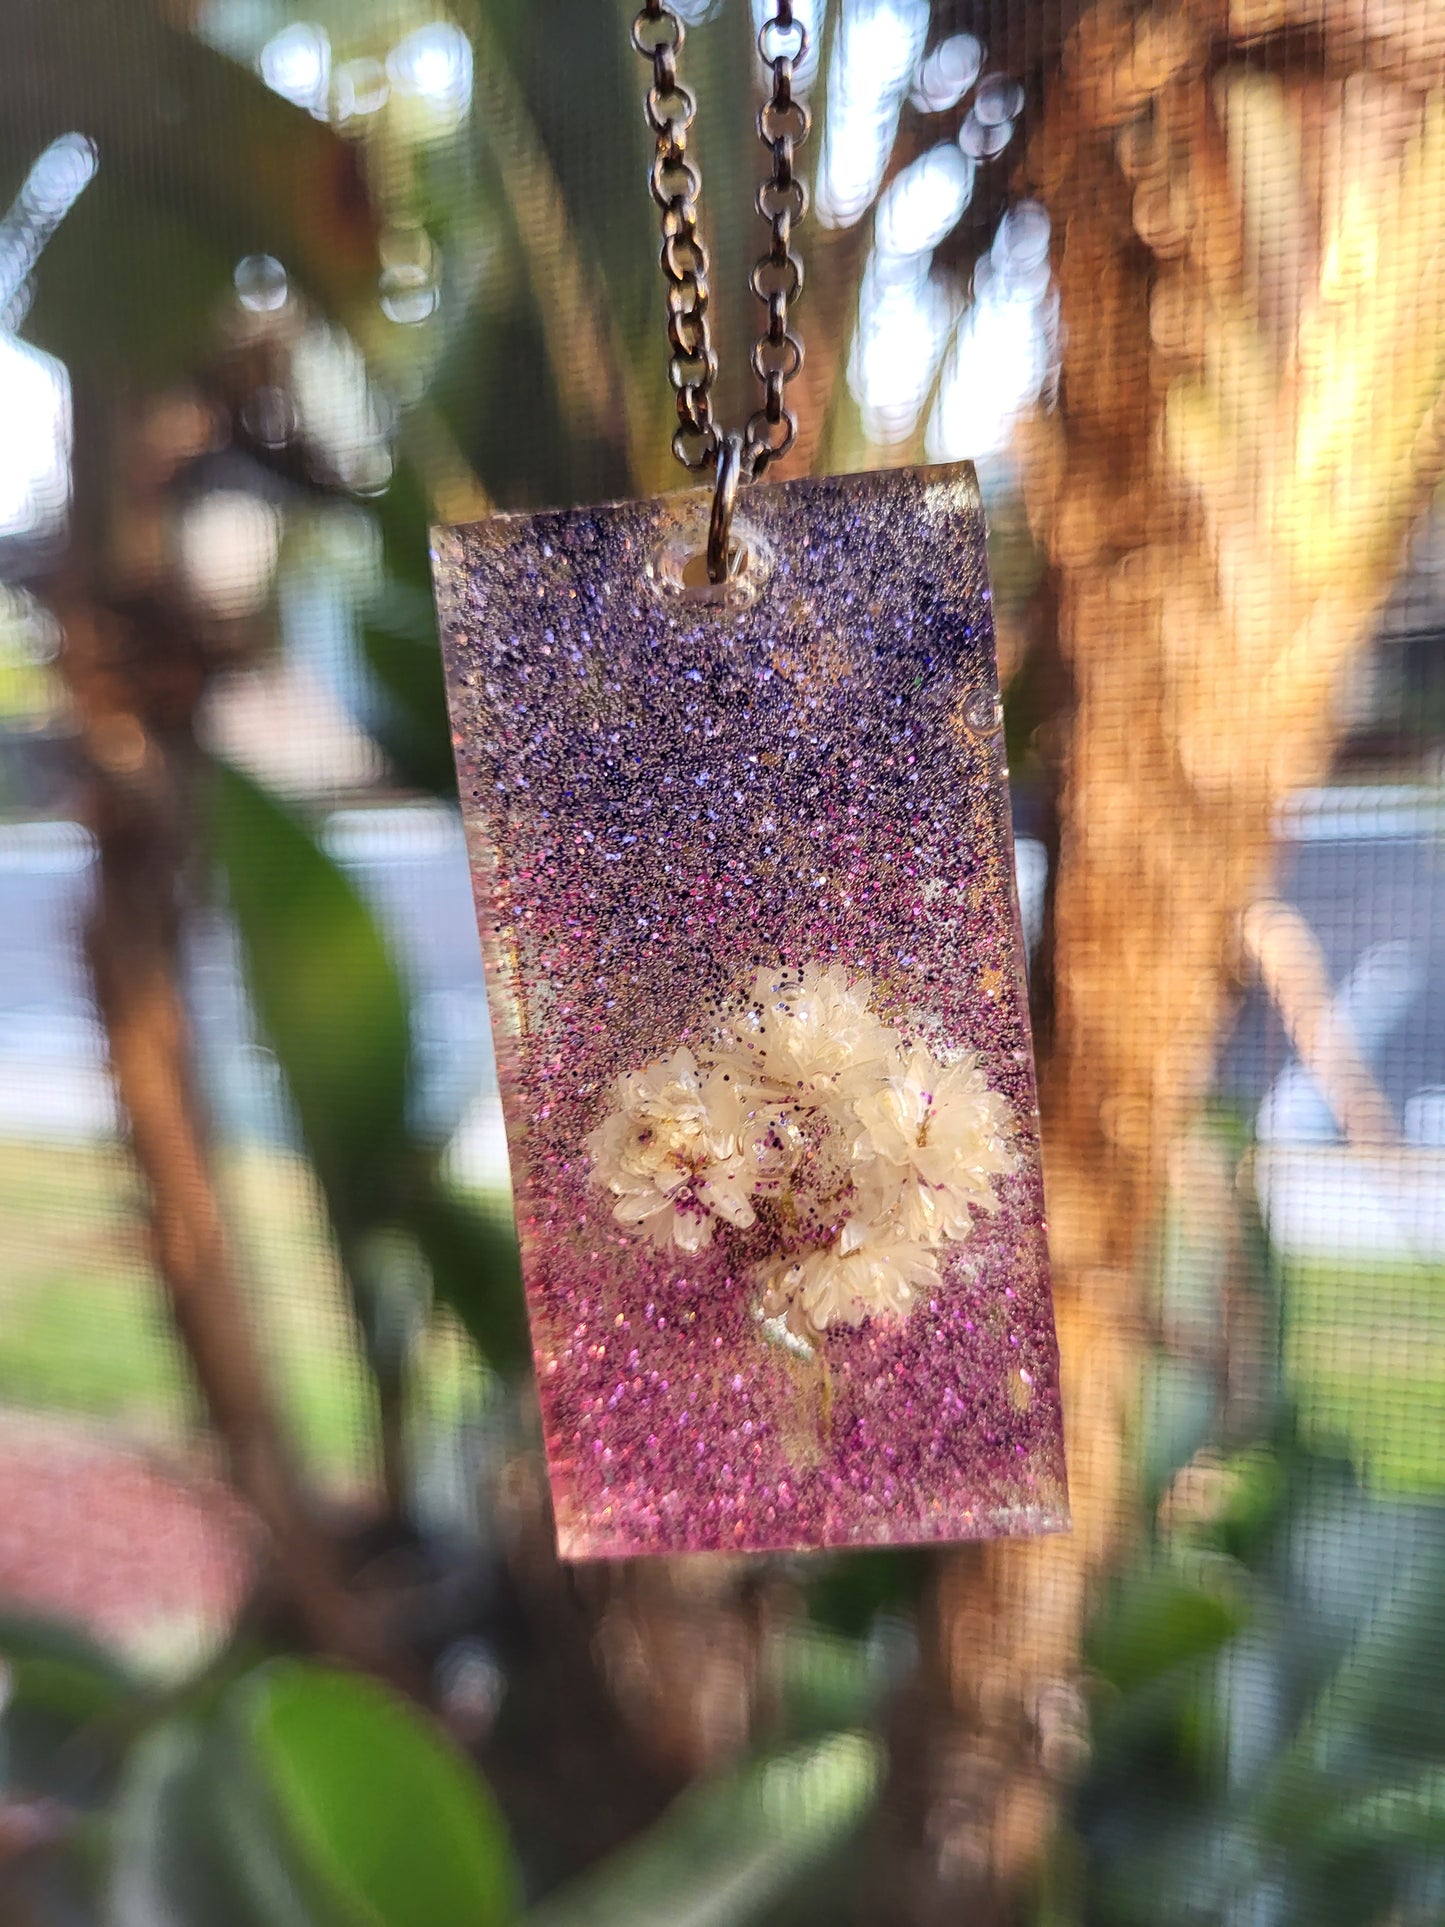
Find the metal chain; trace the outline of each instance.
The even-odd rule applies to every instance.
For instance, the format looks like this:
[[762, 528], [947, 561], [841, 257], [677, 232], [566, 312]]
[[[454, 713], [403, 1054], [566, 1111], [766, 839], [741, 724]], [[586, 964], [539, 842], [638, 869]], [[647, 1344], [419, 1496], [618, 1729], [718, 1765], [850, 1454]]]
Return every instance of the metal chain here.
[[[651, 191], [661, 213], [661, 263], [667, 284], [669, 375], [676, 396], [679, 425], [673, 436], [673, 452], [688, 470], [716, 468], [724, 444], [713, 419], [712, 388], [718, 371], [708, 316], [710, 294], [707, 252], [699, 228], [700, 175], [687, 154], [687, 134], [696, 112], [695, 96], [678, 80], [677, 61], [685, 37], [682, 22], [665, 0], [645, 0], [632, 26], [633, 45], [652, 65], [653, 79], [646, 95], [646, 114], [657, 141], [650, 177]], [[759, 54], [772, 73], [772, 91], [757, 114], [758, 136], [772, 158], [770, 174], [757, 189], [756, 207], [770, 229], [770, 244], [751, 271], [750, 286], [768, 313], [765, 328], [752, 349], [751, 364], [763, 390], [763, 404], [750, 417], [740, 438], [742, 477], [751, 480], [793, 445], [797, 417], [786, 401], [786, 387], [803, 366], [803, 342], [788, 326], [789, 304], [802, 292], [803, 266], [792, 245], [793, 229], [806, 213], [807, 189], [795, 170], [795, 149], [808, 135], [811, 114], [793, 92], [795, 68], [806, 52], [809, 37], [790, 0], [777, 0], [758, 34]]]

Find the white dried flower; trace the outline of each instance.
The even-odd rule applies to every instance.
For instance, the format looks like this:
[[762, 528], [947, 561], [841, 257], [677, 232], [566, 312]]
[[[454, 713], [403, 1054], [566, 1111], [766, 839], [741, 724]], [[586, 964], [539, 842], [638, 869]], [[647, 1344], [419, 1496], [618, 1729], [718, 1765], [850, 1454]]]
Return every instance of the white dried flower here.
[[941, 1250], [971, 1236], [973, 1209], [996, 1210], [995, 1180], [1018, 1168], [1009, 1105], [989, 1087], [976, 1056], [948, 1064], [881, 1021], [870, 1009], [872, 985], [837, 965], [758, 971], [749, 995], [724, 1017], [713, 1049], [687, 1050], [615, 1081], [615, 1108], [586, 1140], [594, 1181], [613, 1195], [613, 1218], [662, 1246], [694, 1253], [711, 1243], [717, 1223], [771, 1234], [772, 1254], [757, 1267], [763, 1314], [810, 1342], [834, 1326], [907, 1316], [920, 1294], [939, 1284]]
[[854, 1097], [853, 1109], [860, 1128], [855, 1144], [858, 1214], [875, 1224], [888, 1224], [898, 1236], [933, 1249], [968, 1237], [972, 1228], [970, 1206], [993, 1212], [998, 1202], [992, 1181], [1017, 1169], [1008, 1103], [989, 1088], [975, 1056], [945, 1067], [920, 1045], [896, 1054], [885, 1076], [869, 1091]]
[[765, 1280], [764, 1310], [772, 1316], [785, 1312], [819, 1335], [836, 1324], [858, 1326], [866, 1316], [885, 1319], [906, 1317], [920, 1294], [937, 1286], [939, 1275], [935, 1260], [920, 1245], [880, 1234], [854, 1223], [846, 1227], [836, 1242], [794, 1260], [780, 1262], [770, 1270]]
[[717, 1058], [740, 1078], [804, 1099], [824, 1098], [844, 1081], [875, 1075], [897, 1043], [897, 1035], [870, 1012], [871, 982], [865, 978], [851, 978], [843, 967], [810, 965], [801, 970], [757, 971], [750, 999], [728, 1026], [728, 1041]]
[[743, 1146], [743, 1109], [735, 1084], [718, 1071], [702, 1072], [691, 1050], [681, 1048], [669, 1059], [618, 1078], [614, 1087], [617, 1109], [585, 1140], [594, 1179], [614, 1196], [613, 1216], [619, 1223], [638, 1229], [659, 1245], [695, 1252], [710, 1243], [717, 1218], [742, 1229], [752, 1225], [755, 1215], [750, 1199], [757, 1173]]

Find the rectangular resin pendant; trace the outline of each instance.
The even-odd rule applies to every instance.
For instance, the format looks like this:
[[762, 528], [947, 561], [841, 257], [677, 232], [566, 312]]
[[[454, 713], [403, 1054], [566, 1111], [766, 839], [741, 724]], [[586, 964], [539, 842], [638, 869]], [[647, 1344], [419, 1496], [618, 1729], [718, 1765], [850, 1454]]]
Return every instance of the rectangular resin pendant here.
[[1067, 1513], [1034, 1086], [981, 506], [971, 466], [752, 487], [738, 500], [734, 577], [713, 589], [701, 564], [711, 491], [438, 531], [435, 576], [561, 1555], [572, 1558], [934, 1542], [1063, 1529]]

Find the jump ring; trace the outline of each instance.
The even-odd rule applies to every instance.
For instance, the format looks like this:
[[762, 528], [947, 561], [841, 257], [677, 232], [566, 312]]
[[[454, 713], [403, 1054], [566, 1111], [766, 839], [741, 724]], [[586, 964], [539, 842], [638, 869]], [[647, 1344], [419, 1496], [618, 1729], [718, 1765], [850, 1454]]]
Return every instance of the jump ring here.
[[[779, 59], [790, 60], [795, 66], [804, 59], [809, 43], [809, 37], [803, 22], [795, 18], [786, 24], [777, 19], [770, 19], [760, 28], [757, 39], [758, 51], [763, 63], [770, 67]], [[774, 44], [777, 38], [790, 34], [794, 37], [789, 44]]]
[[[645, 112], [652, 131], [659, 136], [668, 136], [675, 129], [681, 132], [689, 128], [696, 114], [696, 98], [689, 89], [674, 80], [672, 87], [665, 92], [656, 86], [649, 89], [644, 97]], [[676, 104], [670, 112], [666, 106], [669, 98]]]
[[705, 468], [713, 458], [719, 440], [715, 428], [709, 423], [699, 429], [685, 423], [674, 432], [671, 445], [673, 455], [683, 466], [690, 470]]
[[[654, 14], [644, 7], [634, 18], [631, 31], [632, 43], [637, 52], [650, 59], [660, 47], [667, 49], [675, 55], [681, 49], [685, 36], [681, 19], [669, 9], [663, 8]], [[665, 30], [649, 38], [648, 28]]]
[[795, 222], [801, 222], [806, 214], [808, 203], [807, 187], [801, 177], [795, 174], [786, 182], [766, 180], [759, 184], [755, 198], [755, 205], [759, 214], [769, 222], [786, 207]]
[[751, 291], [761, 301], [766, 303], [774, 293], [781, 294], [788, 300], [796, 298], [802, 290], [804, 279], [803, 263], [799, 257], [786, 254], [776, 262], [771, 255], [763, 255], [752, 269], [749, 280]]
[[765, 409], [759, 409], [750, 417], [745, 431], [747, 444], [752, 453], [752, 472], [755, 477], [774, 459], [782, 456], [791, 448], [796, 437], [796, 420], [790, 415], [784, 414], [781, 426], [784, 432], [775, 444], [770, 438], [771, 429], [777, 425], [770, 422]]
[[695, 202], [701, 191], [701, 182], [696, 168], [675, 142], [672, 152], [660, 147], [653, 161], [650, 172], [650, 183], [654, 198], [662, 202]]
[[790, 134], [796, 145], [805, 142], [811, 129], [811, 113], [802, 100], [792, 99], [785, 104], [774, 100], [766, 100], [757, 112], [757, 124], [759, 139], [770, 147], [775, 139], [786, 133]]
[[733, 431], [728, 433], [718, 450], [715, 487], [706, 550], [707, 580], [715, 585], [725, 582], [730, 574], [732, 521], [743, 464], [743, 436]]
[[[801, 344], [796, 336], [789, 334], [784, 336], [781, 343], [773, 343], [766, 336], [754, 344], [750, 357], [751, 368], [759, 381], [766, 382], [770, 376], [777, 375], [785, 382], [792, 381], [803, 365], [803, 353]], [[769, 349], [781, 351], [776, 358], [765, 353]]]

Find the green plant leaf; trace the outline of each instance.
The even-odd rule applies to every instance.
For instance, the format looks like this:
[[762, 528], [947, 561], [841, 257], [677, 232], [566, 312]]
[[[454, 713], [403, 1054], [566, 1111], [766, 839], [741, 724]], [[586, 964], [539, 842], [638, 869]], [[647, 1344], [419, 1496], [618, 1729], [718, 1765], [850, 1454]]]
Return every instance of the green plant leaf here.
[[403, 449], [386, 490], [370, 504], [370, 511], [380, 536], [386, 581], [416, 595], [410, 607], [417, 613], [413, 634], [436, 634], [431, 582], [429, 530], [435, 518], [434, 505], [416, 461], [408, 458]]
[[175, 1719], [155, 1729], [131, 1749], [113, 1815], [103, 1915], [108, 1927], [293, 1927], [290, 1921], [255, 1911], [245, 1882], [238, 1880], [210, 1805], [206, 1734], [197, 1722]]
[[439, 1729], [390, 1691], [357, 1675], [299, 1662], [279, 1662], [260, 1669], [231, 1693], [228, 1711], [247, 1741], [254, 1770], [267, 1791], [293, 1871], [321, 1916], [366, 1927], [487, 1927], [516, 1918], [516, 1877], [504, 1824], [484, 1785]]
[[1427, 1770], [1407, 1784], [1375, 1787], [1332, 1817], [1328, 1830], [1330, 1843], [1343, 1849], [1417, 1847], [1438, 1852], [1445, 1848], [1445, 1767]]
[[408, 993], [368, 904], [303, 822], [236, 768], [216, 763], [213, 788], [213, 841], [241, 933], [249, 986], [262, 1026], [279, 1059], [306, 1144], [320, 1179], [369, 1343], [380, 1344], [385, 1311], [368, 1296], [364, 1237], [373, 1229], [400, 1228], [414, 1238], [430, 1270], [437, 1295], [454, 1309], [487, 1360], [500, 1370], [522, 1364], [528, 1352], [515, 1237], [509, 1213], [471, 1208], [448, 1194], [436, 1175], [434, 1150], [410, 1140], [405, 1126], [411, 1061]]
[[410, 1051], [407, 993], [371, 910], [350, 880], [297, 817], [234, 767], [216, 763], [212, 793], [214, 847], [223, 866], [243, 945], [249, 984], [260, 1021], [280, 1061], [306, 1143], [343, 1243], [393, 1216], [406, 1154], [405, 1118]]
[[1217, 1591], [1206, 1590], [1163, 1566], [1131, 1575], [1118, 1591], [1111, 1608], [1094, 1628], [1089, 1642], [1091, 1665], [1123, 1694], [1135, 1691], [1157, 1677], [1217, 1652], [1241, 1628], [1242, 1616], [1233, 1603]]
[[776, 1658], [778, 1705], [783, 1731], [792, 1739], [847, 1727], [877, 1726], [885, 1700], [912, 1671], [917, 1661], [916, 1639], [910, 1623], [900, 1617], [874, 1621], [871, 1636], [863, 1638], [840, 1634], [808, 1620], [801, 1620], [784, 1631], [778, 1641]]
[[36, 298], [26, 332], [89, 382], [165, 380], [188, 373], [212, 339], [216, 300], [229, 293], [233, 264], [249, 252], [271, 252], [333, 314], [377, 321], [374, 228], [352, 149], [309, 115], [281, 100], [241, 66], [160, 19], [156, 9], [119, 0], [88, 0], [80, 7], [26, 6], [6, 12], [6, 58], [0, 65], [0, 194], [9, 196], [50, 140], [73, 129], [95, 145], [98, 170], [47, 246], [36, 277]]
[[[533, 317], [579, 466], [589, 445], [601, 458], [597, 467], [617, 482], [659, 450], [656, 402], [640, 387], [622, 343], [590, 249], [590, 237], [577, 228], [549, 149], [529, 111], [525, 89], [512, 69], [504, 37], [495, 31], [485, 9], [473, 17], [478, 126], [513, 224], [513, 241], [525, 264], [535, 303]], [[455, 378], [455, 356], [468, 350], [464, 333], [452, 344], [453, 376], [441, 373], [440, 392], [444, 395]], [[527, 460], [525, 442], [509, 452], [514, 469]], [[607, 31], [599, 18], [592, 19], [591, 32]], [[513, 375], [508, 384], [514, 397], [518, 386]]]
[[486, 1202], [473, 1206], [453, 1197], [437, 1183], [423, 1190], [407, 1207], [406, 1223], [429, 1266], [436, 1295], [454, 1310], [483, 1355], [497, 1371], [521, 1368], [529, 1357], [529, 1344], [515, 1231], [510, 1211]]
[[[361, 630], [362, 652], [376, 684], [378, 699], [367, 723], [407, 784], [442, 796], [455, 797], [456, 787], [442, 663], [430, 593], [394, 582], [366, 609]], [[425, 550], [425, 527], [417, 530], [418, 546]]]
[[29, 1798], [48, 1794], [82, 1801], [100, 1792], [113, 1771], [120, 1742], [115, 1721], [144, 1698], [137, 1682], [104, 1650], [65, 1623], [18, 1616], [0, 1616], [0, 1665], [4, 1676], [3, 1713], [0, 1717], [0, 1785]]
[[844, 1553], [830, 1559], [810, 1561], [808, 1600], [809, 1615], [816, 1623], [841, 1633], [862, 1637], [880, 1612], [911, 1613], [919, 1602], [931, 1563], [927, 1551], [907, 1547]]
[[416, 463], [403, 454], [384, 493], [371, 505], [370, 512], [381, 542], [384, 584], [362, 612], [361, 649], [374, 683], [367, 724], [407, 783], [452, 800], [457, 795], [444, 676], [431, 587], [429, 560], [433, 506]]
[[525, 1927], [615, 1927], [619, 1923], [667, 1923], [667, 1927], [746, 1927], [798, 1887], [822, 1859], [848, 1839], [873, 1804], [882, 1778], [884, 1755], [880, 1741], [865, 1733], [844, 1731], [766, 1758], [724, 1779], [689, 1790], [637, 1840], [528, 1914]]

